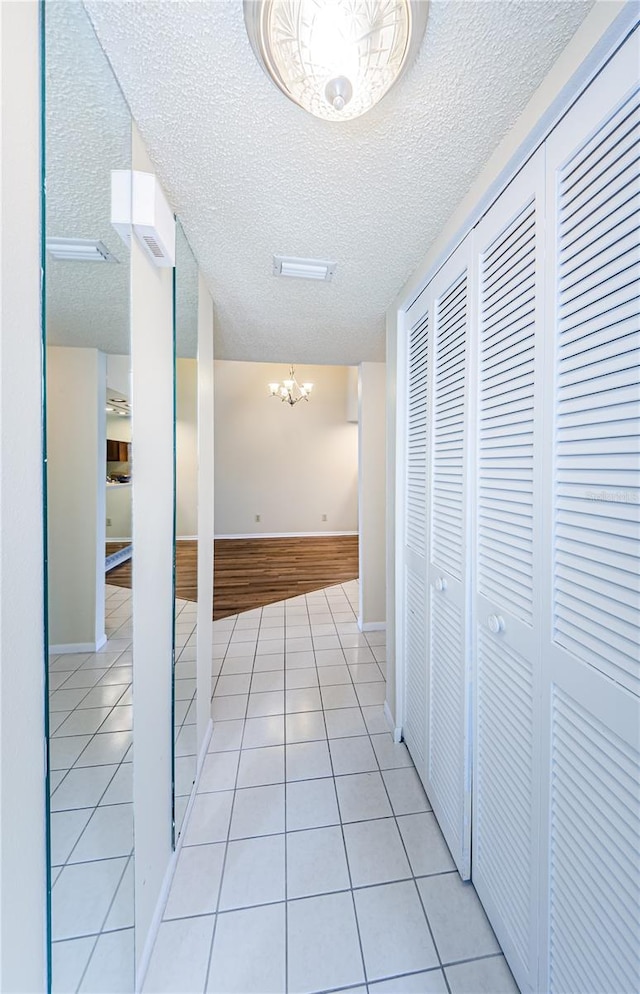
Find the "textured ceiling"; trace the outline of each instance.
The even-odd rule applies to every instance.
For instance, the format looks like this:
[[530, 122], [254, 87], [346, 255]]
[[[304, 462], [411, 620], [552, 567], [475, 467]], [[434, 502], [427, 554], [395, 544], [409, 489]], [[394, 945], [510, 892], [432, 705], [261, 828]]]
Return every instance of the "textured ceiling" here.
[[46, 260], [46, 289], [47, 339], [49, 344], [98, 348], [111, 353], [129, 353], [129, 252], [110, 224], [110, 169], [131, 168], [131, 127], [129, 110], [80, 3], [47, 3], [45, 9], [46, 123], [45, 163], [47, 182], [46, 211], [46, 236], [100, 239], [119, 261], [115, 264]]
[[[118, 260], [117, 264], [57, 261], [47, 254], [46, 263], [47, 342], [52, 345], [98, 348], [107, 353], [128, 354], [130, 350], [130, 303], [129, 252], [110, 224], [110, 170], [131, 167], [131, 114], [82, 4], [75, 2], [49, 3], [45, 7], [46, 123], [46, 236], [100, 239]], [[197, 355], [198, 268], [180, 224], [176, 234], [176, 323], [177, 355], [192, 357]]]
[[[241, 0], [207, 0], [203, 2], [97, 2], [85, 3], [172, 203], [181, 218], [216, 303], [218, 358], [309, 363], [347, 363], [384, 359], [384, 317], [386, 309], [590, 9], [590, 2], [433, 2], [420, 55], [397, 87], [371, 112], [352, 122], [336, 124], [315, 119], [286, 99], [262, 74], [245, 35]], [[275, 278], [271, 275], [272, 254], [337, 259], [339, 268], [332, 283], [308, 283]]]

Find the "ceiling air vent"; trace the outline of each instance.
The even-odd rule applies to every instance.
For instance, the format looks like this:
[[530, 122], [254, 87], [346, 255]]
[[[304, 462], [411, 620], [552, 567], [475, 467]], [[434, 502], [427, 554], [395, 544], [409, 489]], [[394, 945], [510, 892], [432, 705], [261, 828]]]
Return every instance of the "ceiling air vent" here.
[[320, 281], [331, 281], [337, 267], [337, 262], [313, 259], [295, 258], [273, 255], [273, 275]]
[[117, 263], [118, 261], [102, 242], [97, 240], [69, 238], [51, 238], [46, 239], [46, 246], [48, 251], [54, 259], [59, 260], [90, 262], [104, 262]]

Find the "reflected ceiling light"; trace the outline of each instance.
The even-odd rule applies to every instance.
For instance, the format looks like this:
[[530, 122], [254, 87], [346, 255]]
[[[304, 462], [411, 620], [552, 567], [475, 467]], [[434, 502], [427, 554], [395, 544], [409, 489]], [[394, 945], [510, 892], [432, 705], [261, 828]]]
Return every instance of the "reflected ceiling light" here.
[[47, 237], [46, 242], [46, 249], [54, 259], [58, 260], [82, 262], [101, 262], [118, 263], [117, 259], [100, 240], [73, 238], [67, 238]]
[[308, 401], [313, 388], [313, 383], [306, 382], [300, 385], [295, 378], [294, 366], [290, 366], [289, 374], [289, 378], [284, 380], [280, 383], [269, 383], [269, 389], [271, 397], [279, 397], [282, 402], [286, 402], [292, 407], [302, 400]]
[[428, 0], [244, 0], [245, 24], [254, 53], [266, 73], [289, 98], [313, 115], [327, 120], [344, 121], [364, 114], [385, 95], [409, 65], [420, 45], [427, 22]]

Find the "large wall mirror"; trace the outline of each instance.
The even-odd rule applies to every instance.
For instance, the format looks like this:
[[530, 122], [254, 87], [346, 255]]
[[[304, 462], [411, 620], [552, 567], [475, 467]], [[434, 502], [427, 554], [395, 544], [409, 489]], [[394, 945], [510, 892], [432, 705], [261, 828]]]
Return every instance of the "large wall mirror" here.
[[197, 758], [196, 695], [197, 663], [197, 641], [198, 483], [198, 266], [179, 221], [176, 227], [176, 252], [174, 301], [176, 354], [175, 361], [175, 433], [176, 455], [175, 497], [175, 653], [173, 690], [174, 742], [174, 846], [180, 833], [196, 773]]
[[134, 990], [132, 750], [131, 483], [136, 474], [130, 400], [130, 255], [110, 224], [110, 170], [131, 168], [131, 121], [129, 111], [80, 1], [44, 4], [44, 43], [46, 218], [45, 287], [47, 480], [48, 642], [51, 923], [52, 991], [113, 992]]

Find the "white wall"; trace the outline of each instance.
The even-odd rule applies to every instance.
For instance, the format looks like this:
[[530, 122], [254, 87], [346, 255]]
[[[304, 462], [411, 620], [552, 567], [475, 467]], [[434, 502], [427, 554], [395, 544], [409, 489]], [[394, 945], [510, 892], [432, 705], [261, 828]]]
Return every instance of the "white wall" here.
[[131, 357], [127, 355], [107, 354], [107, 390], [111, 389], [120, 394], [129, 400], [131, 395]]
[[105, 409], [106, 367], [104, 354], [89, 348], [48, 347], [47, 352], [47, 481], [49, 632], [50, 648], [65, 646], [57, 651], [92, 651], [104, 643], [105, 465]]
[[304, 366], [295, 369], [298, 380], [315, 382], [310, 402], [303, 401], [292, 408], [269, 395], [267, 384], [287, 378], [288, 370], [284, 364], [272, 364], [217, 361], [215, 365], [215, 470], [216, 480], [215, 515], [217, 535], [271, 534], [353, 532], [357, 530], [357, 426], [347, 422], [347, 367]]
[[109, 485], [105, 486], [106, 504], [105, 510], [106, 516], [106, 535], [107, 541], [131, 541], [132, 535], [132, 485], [128, 483]]
[[385, 520], [386, 470], [385, 459], [386, 371], [384, 363], [362, 363], [359, 368], [359, 500], [359, 565], [360, 587], [359, 624], [362, 631], [383, 627], [386, 617], [386, 524]]
[[106, 438], [129, 442], [132, 440], [131, 421], [129, 417], [123, 417], [113, 414], [107, 414], [106, 421]]
[[194, 538], [198, 533], [198, 360], [186, 358], [176, 358], [176, 534], [178, 538]]
[[[387, 429], [390, 435], [387, 483], [388, 528], [387, 551], [387, 592], [389, 618], [395, 610], [396, 579], [395, 574], [395, 512], [397, 481], [395, 473], [396, 403], [396, 374], [395, 361], [398, 331], [402, 324], [404, 310], [416, 297], [437, 269], [496, 196], [521, 162], [525, 145], [531, 150], [543, 138], [566, 108], [568, 100], [586, 85], [589, 77], [606, 59], [619, 40], [621, 20], [628, 26], [637, 14], [637, 4], [608, 0], [597, 0], [571, 41], [534, 94], [522, 114], [497, 148], [476, 181], [433, 243], [429, 246], [424, 259], [399, 293], [387, 314]], [[396, 660], [395, 625], [387, 626], [387, 704], [398, 726], [402, 717], [396, 714]]]
[[[172, 852], [171, 796], [172, 702], [173, 532], [173, 270], [155, 268], [136, 240], [131, 241], [132, 434], [135, 441], [133, 501], [133, 686], [135, 759], [133, 773], [133, 793], [135, 817], [135, 913], [137, 970], [143, 965], [157, 905]], [[134, 124], [132, 148], [132, 168], [152, 172], [153, 167]]]
[[0, 465], [0, 990], [6, 992], [33, 992], [46, 990], [45, 948], [46, 906], [44, 738], [44, 634], [42, 499], [40, 254], [39, 215], [39, 31], [37, 2], [0, 3], [0, 438], [2, 454]]

